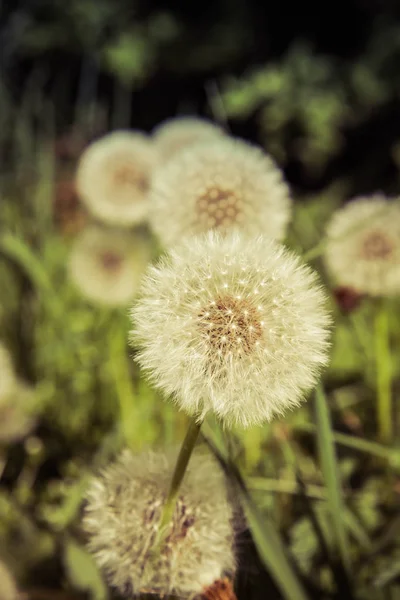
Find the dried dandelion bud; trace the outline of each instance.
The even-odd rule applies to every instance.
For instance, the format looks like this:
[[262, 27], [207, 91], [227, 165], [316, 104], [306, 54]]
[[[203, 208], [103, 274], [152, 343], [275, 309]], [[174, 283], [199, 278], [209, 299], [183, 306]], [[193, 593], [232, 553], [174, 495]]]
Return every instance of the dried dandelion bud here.
[[21, 597], [18, 591], [14, 578], [10, 572], [7, 566], [0, 559], [0, 600], [17, 600]]
[[155, 545], [162, 508], [166, 497], [174, 464], [174, 457], [156, 453], [134, 455], [126, 450], [115, 463], [105, 469], [101, 475], [94, 480], [87, 494], [87, 503], [83, 524], [88, 536], [88, 546], [99, 566], [105, 573], [110, 584], [126, 597], [141, 593], [174, 594], [184, 598], [192, 598], [216, 580], [235, 571], [235, 558], [233, 549], [234, 537], [232, 521], [233, 511], [228, 501], [224, 477], [218, 465], [210, 455], [197, 454], [193, 456], [182, 484], [169, 533], [156, 556], [152, 555]]
[[234, 233], [224, 236], [213, 231], [196, 238], [186, 240], [156, 266], [151, 267], [142, 285], [140, 299], [130, 313], [134, 323], [132, 340], [139, 343], [138, 361], [156, 386], [172, 397], [181, 409], [200, 418], [212, 411], [229, 425], [238, 424], [246, 427], [268, 421], [285, 410], [298, 405], [304, 394], [315, 385], [321, 367], [327, 363], [329, 318], [324, 294], [313, 271], [281, 245], [265, 238], [245, 239]]
[[327, 270], [338, 285], [350, 287], [360, 293], [366, 293], [373, 296], [384, 295], [396, 295], [400, 293], [400, 202], [389, 202], [383, 195], [376, 195], [369, 197], [357, 197], [335, 213], [328, 225], [326, 231], [327, 241], [324, 256], [324, 260]]
[[114, 229], [107, 229], [95, 226], [91, 226], [81, 232], [74, 242], [69, 261], [69, 274], [72, 281], [84, 296], [93, 302], [113, 306], [124, 306], [135, 296], [142, 275], [151, 257], [150, 241], [143, 235], [136, 232], [136, 234]]
[[225, 232], [236, 228], [251, 236], [263, 234], [276, 239], [283, 238], [291, 215], [291, 202], [288, 187], [284, 181], [280, 170], [271, 158], [259, 148], [243, 141], [220, 137], [221, 139], [195, 145], [184, 152], [179, 153], [164, 165], [155, 171], [150, 194], [150, 223], [163, 244], [168, 247], [180, 241], [183, 237], [215, 229]]
[[130, 226], [146, 220], [148, 209], [148, 192], [151, 175], [157, 159], [157, 154], [150, 140], [143, 133], [130, 131], [116, 131], [105, 136], [89, 145], [81, 157], [76, 176], [76, 182], [77, 192], [88, 209], [93, 215], [108, 224], [120, 226]]
[[224, 135], [223, 130], [212, 122], [205, 119], [194, 117], [177, 117], [165, 121], [155, 128], [153, 132], [153, 137], [155, 145], [163, 159], [168, 159], [179, 151], [186, 149], [199, 142], [210, 142]]

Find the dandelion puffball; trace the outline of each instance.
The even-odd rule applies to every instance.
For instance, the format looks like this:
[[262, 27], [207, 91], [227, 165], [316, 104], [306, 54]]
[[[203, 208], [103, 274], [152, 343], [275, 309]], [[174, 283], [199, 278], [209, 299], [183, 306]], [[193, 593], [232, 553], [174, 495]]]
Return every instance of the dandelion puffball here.
[[177, 117], [166, 120], [156, 127], [153, 132], [153, 139], [156, 147], [163, 159], [168, 159], [177, 152], [186, 149], [196, 143], [206, 141], [212, 141], [225, 135], [222, 129], [210, 121], [196, 117]]
[[106, 135], [88, 146], [82, 155], [78, 167], [76, 177], [76, 186], [78, 194], [90, 212], [101, 221], [111, 225], [127, 227], [142, 222], [147, 218], [148, 206], [148, 190], [153, 169], [157, 161], [157, 154], [150, 139], [140, 132], [132, 131], [117, 131]]
[[0, 600], [17, 600], [20, 598], [22, 599], [18, 591], [14, 578], [6, 565], [0, 559]]
[[87, 502], [83, 524], [88, 537], [88, 547], [100, 568], [104, 571], [110, 584], [126, 597], [141, 593], [174, 594], [186, 598], [192, 598], [225, 574], [233, 574], [235, 570], [233, 520], [233, 510], [227, 498], [224, 476], [215, 461], [210, 455], [194, 454], [182, 484], [169, 532], [156, 557], [150, 556], [154, 549], [162, 509], [167, 493], [174, 464], [173, 457], [154, 453], [135, 455], [126, 450], [115, 463], [106, 468], [100, 476], [94, 479], [87, 493]]
[[327, 363], [330, 318], [326, 306], [326, 299], [314, 272], [280, 244], [262, 237], [247, 240], [236, 233], [223, 236], [214, 231], [196, 238], [187, 239], [156, 266], [152, 266], [144, 279], [138, 301], [131, 311], [133, 322], [132, 341], [139, 346], [138, 361], [155, 385], [173, 398], [180, 408], [201, 419], [211, 410], [226, 423], [249, 426], [271, 420], [277, 414], [297, 405], [305, 393], [315, 385], [320, 368]]
[[396, 201], [389, 202], [382, 194], [373, 196], [355, 198], [334, 214], [326, 229], [326, 245], [324, 255], [324, 260], [327, 270], [338, 285], [351, 287], [359, 292], [369, 294], [373, 296], [388, 296], [400, 294], [400, 202]]
[[178, 154], [162, 166], [155, 170], [150, 193], [150, 223], [154, 231], [165, 246], [169, 247], [180, 241], [182, 237], [200, 233], [212, 229], [226, 231], [237, 228], [251, 236], [263, 234], [276, 239], [283, 239], [291, 214], [291, 202], [289, 190], [280, 170], [272, 159], [259, 148], [240, 140], [222, 137], [213, 141], [200, 143]]
[[96, 226], [92, 226], [83, 230], [74, 241], [69, 260], [69, 274], [72, 281], [84, 296], [93, 302], [113, 306], [125, 306], [136, 294], [141, 276], [151, 257], [150, 243], [143, 234], [103, 228]]

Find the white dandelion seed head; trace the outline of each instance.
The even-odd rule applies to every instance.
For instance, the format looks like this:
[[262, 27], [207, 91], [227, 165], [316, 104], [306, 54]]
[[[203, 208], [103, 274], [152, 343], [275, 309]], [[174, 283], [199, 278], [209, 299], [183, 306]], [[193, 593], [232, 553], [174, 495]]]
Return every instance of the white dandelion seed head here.
[[83, 295], [91, 301], [111, 306], [123, 306], [130, 302], [136, 294], [142, 274], [151, 258], [151, 250], [150, 241], [142, 234], [120, 230], [104, 228], [97, 226], [90, 226], [82, 231], [74, 241], [68, 264], [70, 278]]
[[240, 140], [222, 138], [208, 143], [200, 143], [178, 154], [165, 164], [155, 170], [150, 193], [150, 222], [153, 229], [165, 246], [169, 247], [177, 243], [184, 237], [214, 229], [224, 232], [237, 228], [250, 236], [263, 234], [275, 239], [283, 239], [291, 214], [291, 202], [289, 189], [283, 178], [282, 173], [273, 160], [259, 148]]
[[14, 578], [8, 568], [3, 561], [0, 560], [0, 600], [18, 600], [20, 597]]
[[264, 237], [246, 239], [234, 232], [225, 236], [214, 231], [195, 238], [185, 240], [156, 266], [151, 267], [143, 282], [138, 301], [131, 311], [133, 322], [132, 341], [139, 346], [138, 361], [153, 383], [176, 402], [178, 406], [189, 414], [203, 417], [211, 410], [228, 425], [237, 424], [246, 427], [265, 422], [299, 404], [305, 393], [315, 385], [321, 367], [327, 363], [330, 318], [326, 305], [326, 297], [318, 282], [316, 274], [297, 257], [279, 244]]
[[158, 159], [158, 155], [150, 139], [140, 132], [132, 131], [115, 131], [90, 144], [81, 156], [76, 175], [76, 186], [78, 194], [89, 211], [100, 220], [111, 225], [126, 227], [142, 222], [147, 219], [148, 207], [148, 192], [152, 173]]
[[154, 547], [163, 505], [169, 486], [176, 457], [159, 453], [145, 453], [137, 456], [126, 450], [116, 462], [105, 469], [100, 476], [94, 479], [87, 493], [87, 503], [83, 524], [88, 537], [88, 548], [112, 585], [124, 596], [140, 593], [176, 594], [180, 597], [192, 598], [201, 592], [203, 588], [225, 574], [233, 574], [235, 570], [234, 537], [232, 521], [233, 511], [228, 501], [224, 476], [215, 460], [208, 454], [194, 453], [181, 487], [171, 527], [156, 559], [149, 557]]
[[326, 229], [326, 245], [324, 255], [324, 260], [327, 270], [338, 285], [351, 287], [359, 292], [375, 296], [381, 295], [386, 296], [396, 295], [400, 293], [400, 202], [390, 201], [382, 195], [377, 194], [369, 197], [359, 197], [354, 199], [339, 210], [335, 212]]
[[156, 127], [153, 132], [153, 139], [156, 147], [163, 159], [169, 159], [177, 153], [199, 142], [212, 141], [225, 135], [224, 131], [218, 126], [212, 122], [202, 118], [194, 117], [177, 117], [166, 120]]

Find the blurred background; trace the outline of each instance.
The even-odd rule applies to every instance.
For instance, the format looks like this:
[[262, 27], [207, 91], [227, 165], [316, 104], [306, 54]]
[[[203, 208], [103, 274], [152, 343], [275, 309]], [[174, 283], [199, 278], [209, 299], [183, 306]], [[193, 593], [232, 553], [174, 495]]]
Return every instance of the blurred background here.
[[[294, 194], [294, 218], [286, 241], [294, 250], [314, 253], [330, 214], [354, 196], [379, 192], [398, 197], [400, 190], [400, 6], [398, 0], [358, 0], [331, 2], [263, 2], [255, 0], [69, 0], [0, 1], [0, 338], [4, 359], [0, 353], [0, 555], [27, 600], [58, 600], [118, 598], [105, 584], [85, 548], [85, 539], [80, 527], [81, 504], [89, 475], [127, 443], [135, 452], [150, 446], [165, 448], [182, 440], [187, 418], [155, 393], [140, 375], [127, 341], [130, 326], [126, 307], [89, 297], [67, 276], [71, 248], [92, 220], [76, 194], [74, 180], [78, 160], [89, 143], [116, 129], [136, 129], [148, 134], [166, 119], [188, 115], [209, 118], [230, 134], [259, 145], [278, 162]], [[332, 290], [331, 299], [336, 321], [331, 364], [324, 377], [336, 455], [338, 477], [328, 482], [319, 458], [316, 440], [316, 418], [311, 403], [280, 423], [233, 433], [229, 443], [263, 514], [272, 519], [289, 554], [290, 564], [311, 599], [358, 598], [376, 600], [400, 600], [400, 537], [399, 416], [400, 314], [398, 300], [389, 303], [391, 342], [382, 349], [373, 332], [376, 304], [366, 301], [354, 312], [359, 300], [349, 292]], [[255, 547], [251, 531], [241, 532], [238, 600], [287, 599]], [[390, 438], [382, 439], [375, 420], [376, 376], [388, 355], [392, 366], [393, 430]], [[353, 565], [351, 575], [344, 568], [340, 552], [336, 552], [326, 485], [343, 487], [345, 502], [343, 516]], [[145, 223], [132, 232], [139, 271], [162, 251]], [[18, 383], [1, 399], [8, 378]], [[321, 268], [317, 252], [314, 267]]]

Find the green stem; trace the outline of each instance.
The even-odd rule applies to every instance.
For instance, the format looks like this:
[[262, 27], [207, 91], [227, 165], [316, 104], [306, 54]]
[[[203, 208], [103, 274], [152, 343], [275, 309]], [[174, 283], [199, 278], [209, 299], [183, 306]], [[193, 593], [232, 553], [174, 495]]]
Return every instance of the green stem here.
[[195, 419], [191, 419], [188, 429], [180, 450], [173, 474], [166, 500], [164, 504], [158, 531], [158, 538], [155, 545], [156, 548], [160, 546], [168, 534], [169, 525], [172, 519], [175, 508], [179, 490], [186, 472], [189, 461], [195, 447], [200, 431], [202, 423]]
[[391, 359], [389, 335], [389, 315], [384, 302], [377, 310], [375, 318], [375, 347], [376, 369], [377, 401], [377, 412], [378, 434], [380, 441], [384, 443], [390, 443], [393, 437], [392, 418], [391, 370]]
[[116, 327], [112, 326], [110, 330], [110, 364], [115, 385], [119, 404], [120, 420], [120, 425], [123, 435], [125, 443], [131, 448], [133, 448], [137, 439], [137, 429], [138, 419], [136, 414], [136, 405], [137, 405], [130, 375], [128, 360], [126, 353], [126, 342], [125, 323], [121, 328], [119, 323]]
[[0, 239], [0, 252], [19, 266], [20, 269], [25, 273], [36, 288], [42, 295], [43, 300], [57, 317], [62, 314], [62, 306], [50, 279], [47, 272], [43, 266], [39, 256], [36, 255], [29, 246], [20, 238], [10, 233], [5, 233]]

